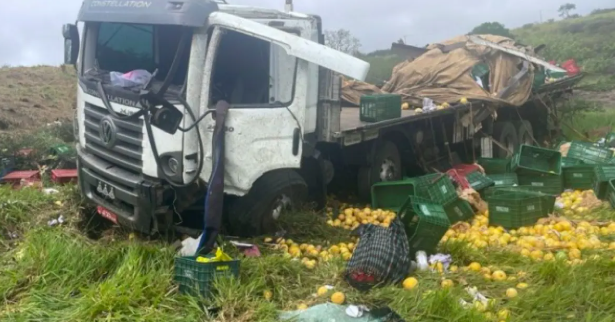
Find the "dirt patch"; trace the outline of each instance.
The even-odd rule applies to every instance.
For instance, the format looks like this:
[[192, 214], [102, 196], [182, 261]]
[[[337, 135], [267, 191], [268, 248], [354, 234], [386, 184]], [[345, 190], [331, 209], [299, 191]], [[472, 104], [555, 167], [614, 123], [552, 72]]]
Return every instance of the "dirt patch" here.
[[604, 105], [604, 107], [608, 107], [615, 108], [615, 90], [605, 91], [604, 92], [586, 91], [577, 90], [575, 93], [575, 97], [583, 99], [589, 101], [596, 102], [600, 103]]
[[72, 121], [72, 112], [76, 97], [76, 80], [74, 68], [69, 67], [37, 66], [35, 67], [8, 67], [0, 68], [0, 132], [9, 131], [35, 129], [55, 121]]

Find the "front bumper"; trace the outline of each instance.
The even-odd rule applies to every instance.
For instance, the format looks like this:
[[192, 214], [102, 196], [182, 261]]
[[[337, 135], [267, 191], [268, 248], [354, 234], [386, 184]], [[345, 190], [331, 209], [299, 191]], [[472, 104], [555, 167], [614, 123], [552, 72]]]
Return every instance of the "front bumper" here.
[[82, 194], [91, 201], [117, 215], [119, 224], [144, 233], [150, 233], [157, 214], [164, 214], [169, 210], [168, 205], [164, 207], [165, 188], [157, 182], [146, 179], [141, 176], [117, 167], [87, 152], [82, 148], [78, 147], [78, 166], [79, 184]]

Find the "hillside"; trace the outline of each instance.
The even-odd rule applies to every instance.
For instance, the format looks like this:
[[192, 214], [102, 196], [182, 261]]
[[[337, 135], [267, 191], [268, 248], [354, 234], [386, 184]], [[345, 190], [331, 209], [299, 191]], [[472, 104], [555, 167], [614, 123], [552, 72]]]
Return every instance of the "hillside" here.
[[[547, 46], [541, 53], [547, 60], [555, 60], [560, 63], [571, 58], [575, 59], [589, 77], [585, 81], [585, 85], [593, 85], [587, 89], [600, 90], [609, 90], [615, 88], [615, 10], [605, 12], [577, 18], [535, 24], [527, 24], [520, 28], [511, 31], [515, 38], [524, 44], [536, 46], [543, 44]], [[387, 50], [380, 50], [360, 57], [372, 64], [367, 81], [374, 84], [389, 79], [393, 65], [403, 60]], [[460, 35], [470, 30], [459, 30]], [[433, 41], [440, 41], [445, 39], [433, 39]]]
[[0, 67], [0, 132], [35, 129], [57, 120], [72, 121], [72, 109], [75, 101], [76, 89], [74, 70], [70, 67], [63, 69], [59, 67], [43, 66], [34, 67]]
[[587, 84], [593, 84], [592, 89], [601, 90], [611, 89], [615, 87], [615, 9], [613, 11], [553, 22], [547, 22], [539, 24], [528, 24], [512, 31], [518, 40], [526, 44], [537, 46], [544, 43], [546, 47], [541, 54], [548, 59], [562, 62], [573, 57], [588, 75]]

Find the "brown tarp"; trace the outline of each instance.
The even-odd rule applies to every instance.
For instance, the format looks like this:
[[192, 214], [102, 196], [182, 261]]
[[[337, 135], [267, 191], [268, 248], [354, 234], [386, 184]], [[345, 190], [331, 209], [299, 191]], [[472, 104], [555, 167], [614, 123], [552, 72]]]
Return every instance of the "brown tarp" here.
[[[498, 99], [498, 94], [509, 85], [511, 78], [520, 72], [523, 59], [489, 47], [472, 43], [467, 36], [460, 36], [449, 40], [428, 46], [427, 52], [411, 61], [404, 61], [395, 67], [391, 78], [382, 88], [380, 92], [401, 94], [404, 101], [408, 101], [413, 105], [420, 105], [423, 98], [430, 98], [435, 102], [439, 104], [446, 102], [451, 103], [457, 102], [463, 97], [477, 100], [521, 106], [530, 96], [534, 77], [533, 66], [529, 64], [528, 75], [520, 81], [516, 89]], [[481, 87], [471, 75], [472, 70], [475, 65], [482, 62], [489, 66], [489, 91]], [[505, 37], [489, 35], [480, 35], [483, 39], [505, 47], [512, 48], [533, 54], [532, 48], [519, 46], [511, 39]], [[358, 104], [361, 93], [369, 92], [368, 87], [362, 83], [360, 87], [357, 82], [343, 87], [344, 98], [348, 97], [350, 102]]]
[[355, 105], [360, 105], [360, 97], [364, 95], [379, 94], [384, 92], [379, 88], [374, 85], [365, 82], [353, 80], [349, 80], [343, 79], [342, 88], [342, 100], [346, 101]]

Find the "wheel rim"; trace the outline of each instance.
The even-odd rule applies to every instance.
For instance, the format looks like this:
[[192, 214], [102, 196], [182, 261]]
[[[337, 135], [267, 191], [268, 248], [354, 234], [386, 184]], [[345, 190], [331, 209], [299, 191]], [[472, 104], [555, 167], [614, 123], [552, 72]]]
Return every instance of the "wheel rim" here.
[[504, 143], [504, 146], [509, 150], [505, 151], [507, 157], [511, 157], [515, 150], [515, 146], [512, 141], [508, 138], [507, 138]]
[[271, 211], [271, 219], [273, 219], [273, 221], [277, 221], [284, 210], [291, 206], [292, 203], [290, 198], [285, 194], [283, 194], [274, 200]]
[[381, 164], [379, 176], [381, 181], [390, 181], [395, 179], [396, 172], [396, 168], [394, 163], [393, 161], [389, 159], [385, 159]]
[[533, 143], [533, 142], [529, 135], [524, 135], [521, 141], [522, 144], [528, 145], [532, 145]]

